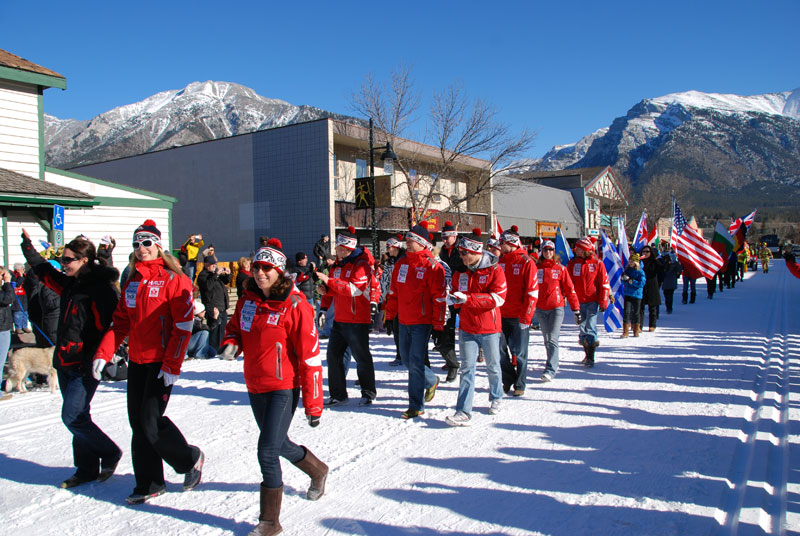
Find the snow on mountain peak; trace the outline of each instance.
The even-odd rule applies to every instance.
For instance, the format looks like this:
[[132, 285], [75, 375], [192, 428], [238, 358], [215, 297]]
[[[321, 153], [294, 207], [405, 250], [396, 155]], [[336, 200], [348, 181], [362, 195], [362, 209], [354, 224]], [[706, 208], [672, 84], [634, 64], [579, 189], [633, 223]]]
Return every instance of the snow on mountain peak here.
[[737, 113], [750, 113], [754, 112], [775, 115], [786, 115], [800, 120], [797, 114], [798, 110], [794, 109], [794, 115], [786, 113], [786, 105], [791, 96], [797, 94], [794, 99], [795, 107], [800, 101], [800, 91], [775, 93], [749, 96], [743, 96], [732, 94], [708, 93], [693, 90], [685, 92], [668, 94], [651, 100], [651, 102], [667, 106], [675, 104], [679, 104], [685, 107], [702, 108], [709, 108], [724, 112]]

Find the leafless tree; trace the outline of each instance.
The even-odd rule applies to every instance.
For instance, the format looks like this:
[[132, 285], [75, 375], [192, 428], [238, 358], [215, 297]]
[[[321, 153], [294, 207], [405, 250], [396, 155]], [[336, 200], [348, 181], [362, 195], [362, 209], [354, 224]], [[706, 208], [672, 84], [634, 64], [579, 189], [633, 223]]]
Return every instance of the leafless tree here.
[[[428, 114], [423, 142], [435, 148], [435, 155], [422, 154], [424, 148], [407, 140], [408, 131], [418, 118], [422, 94], [415, 89], [410, 67], [401, 66], [391, 72], [388, 82], [379, 82], [371, 74], [366, 76], [360, 88], [351, 98], [351, 105], [355, 112], [363, 117], [372, 118], [376, 127], [376, 143], [391, 142], [400, 159], [394, 165], [408, 178], [410, 169], [425, 169], [426, 173], [415, 182], [407, 180], [397, 182], [395, 188], [404, 189], [416, 219], [421, 220], [436, 200], [446, 200], [443, 211], [458, 213], [485, 198], [490, 192], [506, 187], [506, 181], [495, 181], [499, 174], [508, 172], [533, 144], [536, 135], [526, 129], [515, 135], [509, 126], [500, 121], [496, 109], [484, 99], [469, 97], [460, 83], [455, 83], [443, 90], [434, 92]], [[455, 188], [445, 193], [440, 187], [440, 179], [465, 183], [467, 188]]]

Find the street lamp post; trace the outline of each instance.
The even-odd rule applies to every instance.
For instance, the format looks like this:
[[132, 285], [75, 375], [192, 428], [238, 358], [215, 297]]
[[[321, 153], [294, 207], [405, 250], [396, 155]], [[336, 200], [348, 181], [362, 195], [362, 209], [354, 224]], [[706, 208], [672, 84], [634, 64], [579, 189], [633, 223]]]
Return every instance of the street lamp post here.
[[370, 189], [371, 233], [373, 254], [376, 259], [380, 259], [379, 243], [377, 230], [376, 211], [375, 184], [374, 153], [377, 150], [385, 150], [381, 157], [384, 162], [384, 169], [386, 169], [386, 162], [390, 161], [394, 162], [398, 159], [396, 154], [392, 150], [391, 143], [387, 142], [385, 146], [374, 147], [374, 136], [373, 119], [369, 118], [369, 147], [370, 169], [369, 173], [370, 181]]

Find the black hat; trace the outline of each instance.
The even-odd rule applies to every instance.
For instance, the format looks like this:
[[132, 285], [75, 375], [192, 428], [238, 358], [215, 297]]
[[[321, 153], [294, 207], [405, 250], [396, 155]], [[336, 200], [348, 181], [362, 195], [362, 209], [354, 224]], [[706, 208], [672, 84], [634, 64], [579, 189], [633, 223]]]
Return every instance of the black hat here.
[[298, 262], [306, 258], [307, 256], [305, 253], [301, 252], [297, 252], [295, 256], [295, 261]]
[[446, 221], [442, 229], [442, 237], [457, 236], [456, 226], [450, 221]]
[[206, 265], [210, 265], [217, 264], [217, 261], [215, 257], [210, 255], [204, 257], [203, 262]]
[[133, 242], [141, 242], [142, 240], [151, 239], [157, 246], [161, 247], [161, 231], [156, 227], [156, 223], [151, 219], [147, 219], [134, 231]]

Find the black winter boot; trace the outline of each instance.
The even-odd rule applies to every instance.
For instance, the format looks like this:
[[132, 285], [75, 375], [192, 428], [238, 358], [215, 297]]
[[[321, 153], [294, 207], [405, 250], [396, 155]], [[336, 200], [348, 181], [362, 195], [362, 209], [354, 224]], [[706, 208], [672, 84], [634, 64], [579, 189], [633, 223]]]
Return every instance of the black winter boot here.
[[584, 361], [584, 366], [587, 368], [592, 368], [594, 365], [594, 359], [596, 347], [594, 346], [590, 346], [592, 347], [587, 348], [587, 355], [585, 360]]

